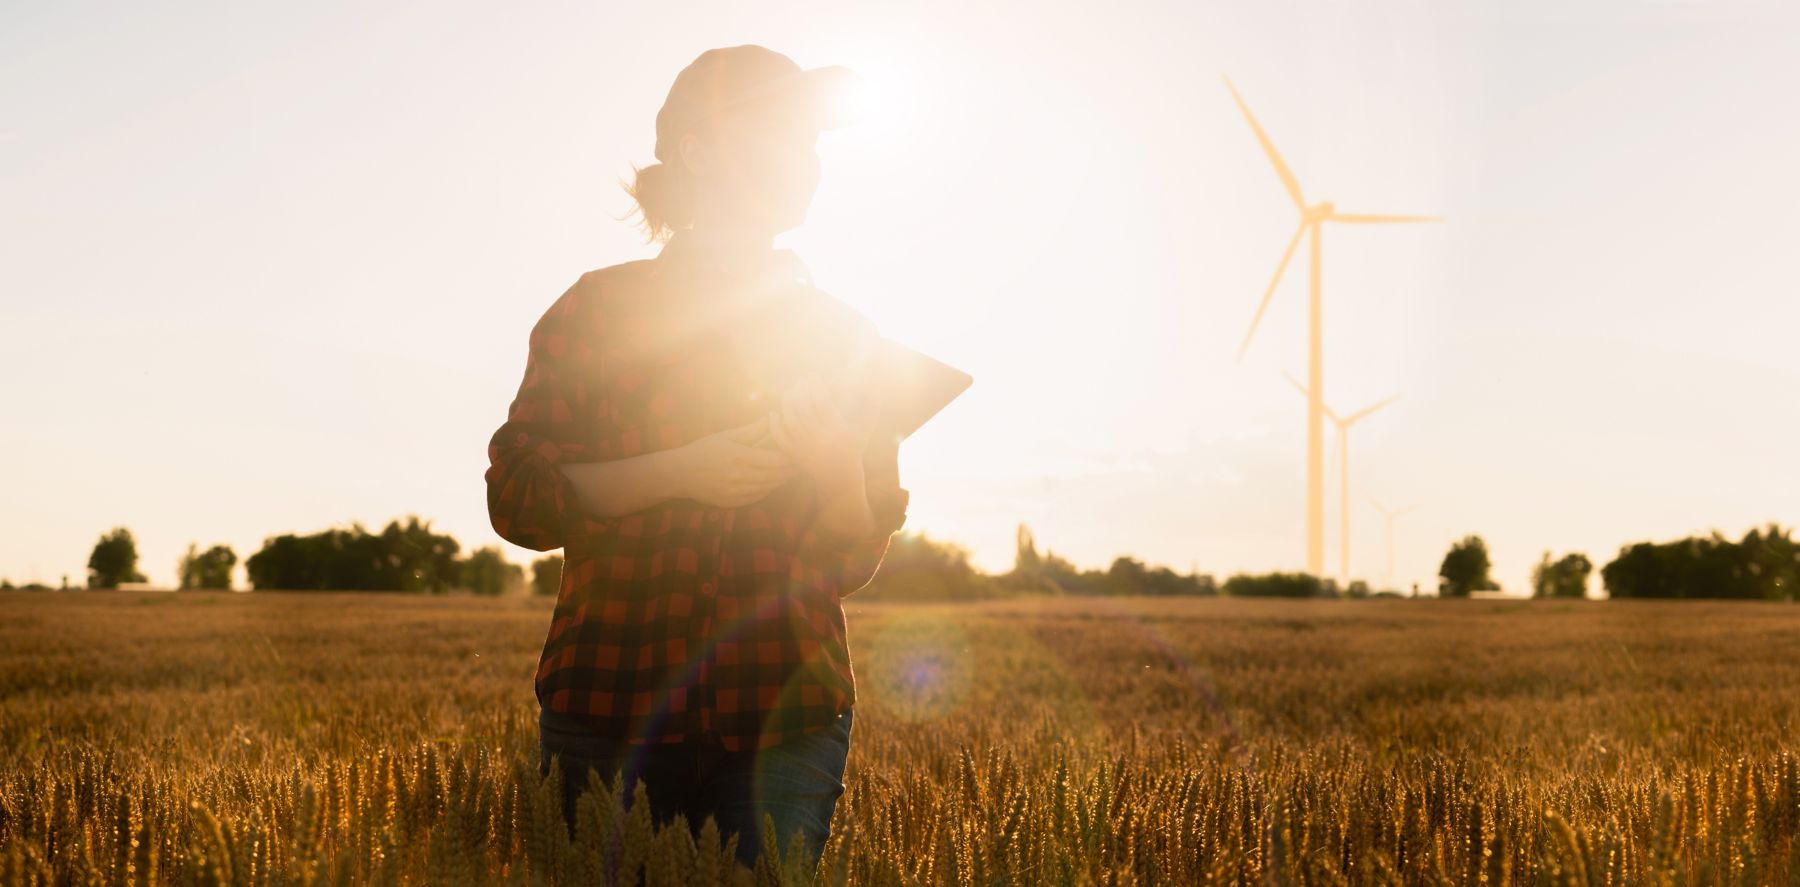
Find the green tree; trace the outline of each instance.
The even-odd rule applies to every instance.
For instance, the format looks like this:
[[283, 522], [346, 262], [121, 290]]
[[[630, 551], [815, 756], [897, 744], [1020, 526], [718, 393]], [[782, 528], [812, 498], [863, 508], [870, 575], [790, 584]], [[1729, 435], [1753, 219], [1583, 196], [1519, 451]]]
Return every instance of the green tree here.
[[1441, 564], [1439, 594], [1444, 597], [1465, 597], [1474, 591], [1498, 590], [1499, 586], [1490, 576], [1491, 563], [1485, 542], [1477, 535], [1470, 535], [1453, 545]]
[[379, 535], [369, 533], [359, 522], [346, 529], [336, 528], [305, 536], [289, 534], [266, 539], [262, 548], [244, 562], [253, 588], [299, 590], [445, 591], [459, 578], [458, 543], [451, 537], [431, 532], [429, 524], [413, 516], [404, 523], [393, 521]]
[[459, 571], [457, 556], [460, 546], [451, 536], [432, 533], [429, 521], [423, 522], [416, 516], [409, 516], [406, 525], [392, 520], [381, 535], [391, 568], [384, 577], [383, 588], [394, 587], [407, 591], [443, 592], [449, 588]]
[[1247, 597], [1295, 597], [1299, 598], [1327, 596], [1325, 583], [1317, 576], [1302, 572], [1277, 572], [1263, 574], [1239, 574], [1229, 577], [1223, 585], [1223, 592], [1226, 596]]
[[232, 573], [238, 559], [234, 551], [227, 545], [216, 545], [202, 553], [193, 542], [178, 563], [179, 588], [183, 590], [196, 589], [208, 589], [227, 590], [231, 589]]
[[508, 588], [523, 582], [523, 567], [507, 562], [497, 546], [487, 546], [473, 550], [461, 566], [462, 584], [470, 589], [474, 594], [485, 596], [498, 596], [506, 592]]
[[1764, 532], [1754, 528], [1748, 532], [1738, 545], [1740, 558], [1744, 565], [1744, 572], [1750, 576], [1755, 596], [1763, 599], [1793, 601], [1800, 595], [1800, 544], [1793, 539], [1791, 530], [1785, 530], [1771, 522]]
[[126, 527], [117, 527], [110, 532], [102, 536], [93, 549], [88, 564], [89, 576], [88, 587], [114, 589], [124, 582], [144, 582], [147, 578], [136, 570], [138, 555], [132, 533]]
[[947, 541], [934, 540], [919, 532], [901, 531], [894, 534], [879, 568], [869, 586], [857, 591], [856, 595], [872, 595], [874, 600], [969, 600], [994, 597], [1002, 590], [993, 579], [977, 571], [969, 561], [970, 553], [966, 547]]
[[1106, 573], [1104, 585], [1107, 592], [1114, 595], [1185, 596], [1211, 595], [1217, 593], [1211, 576], [1202, 574], [1178, 574], [1165, 565], [1153, 568], [1132, 557], [1122, 555], [1115, 558]]
[[1710, 535], [1691, 537], [1666, 543], [1643, 542], [1623, 547], [1618, 556], [1600, 571], [1610, 597], [1793, 600], [1800, 581], [1800, 549], [1789, 531], [1771, 523], [1765, 530], [1753, 529], [1735, 543], [1715, 530]]
[[1020, 574], [1031, 574], [1035, 572], [1041, 563], [1041, 559], [1037, 551], [1033, 534], [1024, 523], [1020, 523], [1016, 531], [1016, 543], [1014, 572]]
[[1539, 598], [1584, 598], [1593, 565], [1585, 555], [1580, 553], [1569, 554], [1553, 562], [1547, 550], [1532, 571], [1533, 595]]
[[1115, 558], [1107, 572], [1108, 591], [1115, 595], [1145, 594], [1147, 589], [1149, 573], [1144, 563], [1128, 556], [1121, 555]]
[[551, 554], [532, 562], [532, 590], [537, 596], [556, 596], [559, 591], [564, 560], [562, 554]]

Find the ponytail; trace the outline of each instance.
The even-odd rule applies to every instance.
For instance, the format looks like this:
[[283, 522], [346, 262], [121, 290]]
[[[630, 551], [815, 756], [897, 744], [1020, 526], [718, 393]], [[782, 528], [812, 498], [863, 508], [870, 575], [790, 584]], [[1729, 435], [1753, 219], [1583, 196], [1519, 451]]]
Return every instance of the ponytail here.
[[624, 188], [635, 202], [642, 217], [642, 224], [650, 242], [665, 242], [673, 236], [676, 230], [691, 225], [693, 210], [689, 182], [668, 164], [659, 162], [643, 167], [633, 166], [634, 181]]

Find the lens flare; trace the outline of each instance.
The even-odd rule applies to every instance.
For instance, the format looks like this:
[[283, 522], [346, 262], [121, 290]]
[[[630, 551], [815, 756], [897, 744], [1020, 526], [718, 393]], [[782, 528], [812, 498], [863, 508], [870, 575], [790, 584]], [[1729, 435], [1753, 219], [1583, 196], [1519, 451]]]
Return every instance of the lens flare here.
[[921, 722], [941, 720], [962, 705], [968, 692], [973, 669], [973, 658], [967, 635], [960, 628], [933, 612], [897, 614], [874, 629], [871, 638], [859, 647], [858, 662], [859, 699], [865, 699], [906, 721]]

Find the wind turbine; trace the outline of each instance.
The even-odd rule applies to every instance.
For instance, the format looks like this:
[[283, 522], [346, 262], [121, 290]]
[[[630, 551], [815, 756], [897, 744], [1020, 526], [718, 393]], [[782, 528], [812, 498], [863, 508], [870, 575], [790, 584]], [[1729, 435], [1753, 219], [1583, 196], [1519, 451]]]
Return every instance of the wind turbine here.
[[[1350, 540], [1349, 521], [1348, 450], [1348, 433], [1351, 426], [1397, 399], [1400, 395], [1394, 395], [1346, 417], [1340, 417], [1321, 401], [1321, 408], [1337, 428], [1340, 485], [1340, 581], [1347, 586], [1349, 580], [1348, 559]], [[1306, 387], [1289, 375], [1284, 373], [1288, 381], [1304, 395], [1308, 394]], [[1391, 569], [1391, 554], [1390, 550], [1390, 573]]]
[[1354, 224], [1428, 222], [1443, 220], [1438, 216], [1358, 214], [1340, 213], [1330, 201], [1308, 204], [1296, 179], [1227, 76], [1223, 79], [1300, 214], [1299, 224], [1258, 307], [1237, 356], [1241, 361], [1279, 282], [1302, 236], [1310, 233], [1309, 356], [1308, 366], [1307, 527], [1307, 570], [1315, 575], [1323, 574], [1323, 453], [1322, 438], [1323, 410], [1321, 285], [1322, 223], [1327, 221]]
[[1399, 517], [1414, 510], [1420, 506], [1415, 504], [1398, 510], [1390, 510], [1371, 496], [1370, 501], [1385, 519], [1386, 525], [1387, 557], [1387, 569], [1386, 582], [1391, 584], [1393, 578], [1394, 562], [1393, 549], [1394, 521]]

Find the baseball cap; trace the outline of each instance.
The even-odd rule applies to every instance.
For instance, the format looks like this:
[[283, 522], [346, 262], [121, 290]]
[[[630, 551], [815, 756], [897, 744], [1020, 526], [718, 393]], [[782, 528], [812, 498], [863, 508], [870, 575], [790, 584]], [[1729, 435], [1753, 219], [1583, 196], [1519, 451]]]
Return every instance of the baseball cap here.
[[803, 69], [788, 56], [759, 45], [746, 44], [706, 50], [678, 74], [656, 118], [656, 159], [667, 162], [683, 134], [727, 112], [767, 101], [797, 109], [820, 130], [838, 129], [855, 121], [850, 99], [861, 81], [854, 71], [841, 65]]

